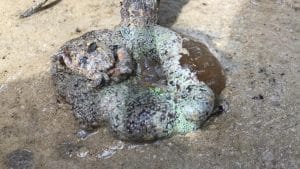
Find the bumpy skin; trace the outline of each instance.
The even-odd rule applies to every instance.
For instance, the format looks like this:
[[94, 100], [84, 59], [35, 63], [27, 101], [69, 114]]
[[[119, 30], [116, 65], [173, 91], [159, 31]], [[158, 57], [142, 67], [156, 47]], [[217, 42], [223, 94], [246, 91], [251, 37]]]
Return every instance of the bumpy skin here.
[[[101, 30], [99, 31], [93, 31], [86, 34], [78, 38], [72, 40], [68, 42], [53, 56], [52, 61], [53, 62], [51, 72], [52, 72], [54, 81], [59, 95], [66, 99], [66, 101], [72, 105], [74, 113], [77, 118], [81, 122], [82, 127], [90, 129], [99, 126], [102, 122], [106, 121], [107, 117], [106, 112], [102, 111], [104, 109], [101, 104], [97, 104], [102, 100], [98, 97], [98, 89], [102, 87], [99, 86], [95, 87], [91, 84], [95, 84], [95, 79], [93, 79], [93, 74], [85, 68], [92, 66], [86, 66], [81, 67], [76, 60], [80, 60], [80, 57], [87, 57], [81, 54], [83, 53], [87, 53], [88, 48], [84, 45], [93, 42], [100, 43], [107, 46], [118, 46], [118, 44], [114, 44], [111, 40], [114, 32], [107, 30]], [[103, 61], [103, 65], [101, 68], [103, 72], [99, 71], [100, 75], [102, 73], [106, 75], [113, 69], [112, 65], [115, 65], [116, 60], [112, 58], [112, 62], [109, 66], [105, 65], [108, 61]], [[65, 58], [69, 58], [70, 53], [74, 53], [73, 55], [77, 56], [72, 63], [68, 63]], [[97, 60], [101, 62], [101, 55], [98, 56]], [[106, 80], [106, 85], [108, 85], [110, 78]], [[86, 63], [96, 63], [92, 61], [90, 61], [86, 61]], [[87, 59], [95, 59], [94, 55], [93, 57]], [[110, 55], [113, 51], [108, 51]], [[97, 70], [91, 71], [98, 72]], [[106, 67], [108, 69], [103, 69]], [[68, 49], [68, 52], [65, 50]]]
[[[59, 93], [72, 105], [75, 115], [84, 127], [90, 129], [98, 126], [107, 121], [113, 133], [118, 137], [124, 140], [144, 141], [167, 137], [179, 133], [186, 133], [197, 129], [211, 114], [214, 104], [214, 95], [211, 89], [205, 84], [197, 79], [196, 75], [187, 68], [181, 67], [179, 61], [183, 52], [187, 52], [182, 47], [182, 38], [176, 33], [168, 29], [155, 25], [157, 5], [154, 0], [139, 1], [135, 0], [128, 0], [123, 3], [121, 25], [113, 31], [104, 30], [90, 32], [65, 44], [53, 58], [52, 74]], [[99, 76], [105, 83], [91, 87], [91, 82], [99, 81]], [[90, 47], [93, 43], [102, 48], [96, 50], [93, 45], [90, 53]], [[88, 58], [84, 63], [80, 62], [82, 57]]]

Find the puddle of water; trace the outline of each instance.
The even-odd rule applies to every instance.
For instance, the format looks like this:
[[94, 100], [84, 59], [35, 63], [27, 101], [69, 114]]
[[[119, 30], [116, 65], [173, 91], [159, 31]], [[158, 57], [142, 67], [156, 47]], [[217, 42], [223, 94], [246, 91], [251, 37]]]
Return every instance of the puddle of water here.
[[194, 72], [196, 72], [196, 74], [199, 80], [204, 82], [213, 90], [216, 95], [219, 95], [225, 87], [226, 83], [226, 80], [225, 75], [223, 69], [221, 65], [215, 56], [211, 53], [209, 49], [205, 44], [186, 38], [184, 38], [183, 43], [183, 47], [190, 53], [188, 54], [183, 54], [182, 58], [180, 59], [180, 63], [183, 67], [187, 67], [189, 68]]
[[[182, 54], [182, 58], [180, 60], [180, 64], [184, 67], [188, 67], [191, 71], [195, 72], [199, 80], [205, 82], [213, 91], [218, 96], [226, 86], [226, 79], [225, 74], [221, 65], [216, 57], [212, 53], [207, 46], [203, 43], [184, 37], [183, 40], [183, 48], [187, 49], [189, 54]], [[146, 86], [165, 85], [166, 81], [166, 77], [164, 76], [160, 67], [160, 63], [146, 58], [147, 59], [141, 59], [139, 63], [141, 66], [142, 75], [141, 84]]]

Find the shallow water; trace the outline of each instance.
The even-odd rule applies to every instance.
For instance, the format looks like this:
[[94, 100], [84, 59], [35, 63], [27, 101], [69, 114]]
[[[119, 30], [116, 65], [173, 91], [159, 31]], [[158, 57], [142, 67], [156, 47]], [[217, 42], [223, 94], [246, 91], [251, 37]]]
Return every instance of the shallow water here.
[[198, 42], [190, 39], [184, 38], [183, 43], [183, 47], [187, 49], [189, 53], [190, 54], [183, 54], [182, 58], [180, 59], [180, 63], [183, 67], [187, 67], [190, 68], [194, 73], [195, 71], [199, 80], [204, 82], [213, 90], [216, 95], [220, 94], [221, 92], [225, 87], [226, 83], [226, 79], [225, 74], [221, 65], [217, 59], [212, 53], [206, 45], [201, 42]]

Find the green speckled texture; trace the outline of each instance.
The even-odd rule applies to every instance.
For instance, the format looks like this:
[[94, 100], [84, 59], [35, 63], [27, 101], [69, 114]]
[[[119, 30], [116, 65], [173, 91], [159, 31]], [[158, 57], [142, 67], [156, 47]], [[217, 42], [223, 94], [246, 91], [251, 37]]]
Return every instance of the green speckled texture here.
[[[186, 49], [182, 48], [182, 38], [176, 33], [166, 28], [161, 27], [152, 23], [139, 23], [144, 20], [139, 20], [138, 24], [133, 24], [129, 25], [124, 22], [113, 31], [106, 30], [89, 32], [81, 37], [70, 41], [65, 44], [53, 58], [53, 64], [52, 71], [55, 83], [59, 94], [65, 98], [73, 106], [74, 114], [83, 126], [88, 129], [97, 127], [104, 123], [109, 125], [113, 134], [122, 140], [147, 141], [171, 136], [175, 134], [184, 134], [198, 129], [211, 114], [214, 106], [215, 97], [213, 91], [204, 83], [198, 80], [195, 73], [189, 69], [181, 66], [179, 61]], [[79, 53], [84, 53], [85, 49], [80, 44], [92, 41], [101, 46], [107, 46], [108, 52], [113, 54], [116, 49], [125, 49], [127, 54], [126, 58], [132, 62], [126, 65], [114, 68], [101, 69], [101, 73], [107, 74], [108, 78], [101, 86], [91, 86], [94, 80], [90, 78], [84, 69], [93, 67], [94, 62], [89, 62], [89, 56], [84, 66], [80, 65], [76, 67], [81, 73], [74, 71], [74, 65], [68, 67], [61, 58], [65, 57], [66, 53], [63, 49], [74, 50]], [[129, 67], [135, 70], [126, 75], [126, 78], [117, 81], [111, 80], [115, 76], [110, 76], [109, 72], [113, 69], [127, 69]], [[101, 59], [103, 56], [96, 49], [92, 59], [97, 58], [97, 64], [101, 66]], [[118, 65], [121, 59], [114, 59], [114, 65]]]

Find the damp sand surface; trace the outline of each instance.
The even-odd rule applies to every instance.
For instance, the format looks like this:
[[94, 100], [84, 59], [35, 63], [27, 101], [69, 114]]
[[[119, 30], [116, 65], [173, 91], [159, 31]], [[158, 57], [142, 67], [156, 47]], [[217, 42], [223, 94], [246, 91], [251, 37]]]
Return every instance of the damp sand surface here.
[[[78, 125], [71, 112], [71, 107], [57, 97], [50, 74], [50, 58], [63, 43], [88, 31], [107, 28], [111, 29], [120, 22], [119, 1], [115, 0], [109, 1], [92, 0], [75, 2], [70, 0], [63, 0], [45, 10], [41, 11], [29, 18], [19, 19], [18, 15], [33, 3], [31, 1], [4, 0], [0, 2], [0, 47], [0, 168], [3, 169], [21, 165], [39, 169], [74, 168], [101, 168], [110, 169], [156, 168], [185, 169], [210, 168], [299, 168], [299, 71], [300, 3], [294, 0], [276, 1], [241, 0], [237, 1], [207, 0], [194, 0], [184, 1], [162, 0], [159, 23], [204, 42], [209, 48], [215, 50], [218, 61], [224, 68], [226, 76], [226, 86], [220, 96], [223, 113], [210, 119], [201, 130], [185, 135], [181, 135], [151, 143], [138, 144], [122, 142], [111, 136], [109, 130], [103, 127], [83, 139], [78, 137], [87, 133], [78, 129]], [[219, 73], [204, 73], [199, 71], [198, 76], [204, 79], [215, 79], [216, 91], [220, 91], [223, 85], [223, 76], [215, 77]], [[182, 59], [187, 63], [193, 62], [210, 63], [217, 69], [207, 69], [213, 72], [220, 72], [215, 60], [194, 58], [194, 60]], [[191, 65], [192, 69], [199, 70]]]

